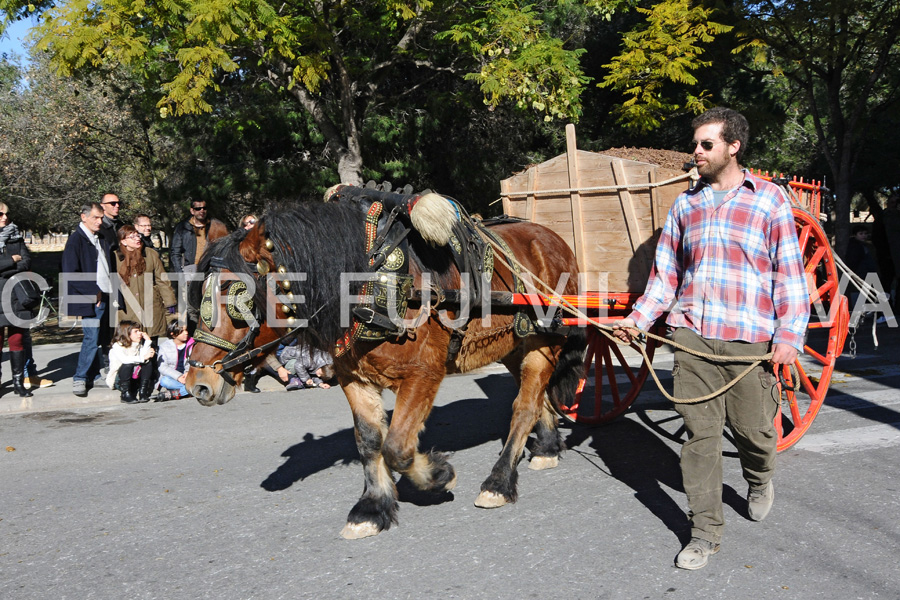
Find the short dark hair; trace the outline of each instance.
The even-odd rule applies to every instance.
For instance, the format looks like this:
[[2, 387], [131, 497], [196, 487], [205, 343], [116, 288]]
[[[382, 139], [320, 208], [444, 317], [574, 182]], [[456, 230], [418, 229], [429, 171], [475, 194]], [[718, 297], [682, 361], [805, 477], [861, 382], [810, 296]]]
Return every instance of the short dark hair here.
[[869, 232], [869, 228], [865, 225], [861, 224], [856, 224], [852, 229], [852, 235], [855, 235], [863, 231], [867, 233]]
[[186, 329], [186, 325], [182, 324], [178, 320], [174, 320], [168, 324], [167, 329], [167, 337], [173, 338], [179, 335], [182, 331]]
[[196, 210], [197, 210], [194, 206], [195, 203], [202, 203], [204, 206], [201, 208], [206, 208], [207, 202], [204, 200], [192, 200], [190, 203], [190, 208]]
[[749, 123], [743, 115], [735, 110], [723, 107], [715, 107], [694, 118], [691, 126], [695, 130], [700, 127], [712, 123], [721, 123], [723, 126], [721, 135], [725, 142], [730, 144], [736, 141], [740, 141], [740, 146], [736, 154], [736, 160], [740, 162], [749, 141]]

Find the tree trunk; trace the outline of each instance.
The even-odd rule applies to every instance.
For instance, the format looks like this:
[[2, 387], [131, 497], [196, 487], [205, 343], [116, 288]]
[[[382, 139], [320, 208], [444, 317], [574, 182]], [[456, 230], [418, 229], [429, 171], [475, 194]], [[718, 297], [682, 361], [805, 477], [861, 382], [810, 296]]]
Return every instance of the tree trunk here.
[[841, 257], [845, 256], [846, 251], [850, 236], [850, 209], [853, 192], [849, 173], [836, 174], [838, 178], [835, 182], [835, 230], [834, 251]]

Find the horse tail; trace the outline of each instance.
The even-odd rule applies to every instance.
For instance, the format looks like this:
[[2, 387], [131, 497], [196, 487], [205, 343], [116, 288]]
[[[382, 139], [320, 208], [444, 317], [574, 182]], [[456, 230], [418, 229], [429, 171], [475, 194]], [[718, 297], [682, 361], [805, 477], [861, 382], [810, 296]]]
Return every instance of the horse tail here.
[[562, 406], [571, 406], [575, 399], [575, 395], [585, 375], [584, 370], [584, 353], [587, 343], [585, 328], [574, 328], [568, 336], [559, 355], [559, 359], [547, 387], [547, 395], [551, 405], [557, 413], [562, 414]]

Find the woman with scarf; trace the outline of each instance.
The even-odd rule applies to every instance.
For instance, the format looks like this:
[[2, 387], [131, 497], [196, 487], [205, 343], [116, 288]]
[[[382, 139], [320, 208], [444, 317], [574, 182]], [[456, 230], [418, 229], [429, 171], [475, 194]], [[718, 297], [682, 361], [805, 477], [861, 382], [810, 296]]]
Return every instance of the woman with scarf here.
[[[170, 283], [165, 277], [165, 269], [156, 250], [144, 247], [140, 235], [132, 225], [123, 225], [118, 232], [119, 247], [115, 252], [115, 267], [121, 281], [121, 286], [118, 292], [117, 311], [117, 323], [127, 320], [138, 322], [153, 341], [153, 348], [157, 348], [157, 337], [166, 335], [168, 321], [176, 318], [176, 295]], [[148, 395], [150, 390], [140, 390]]]
[[[29, 320], [33, 318], [32, 311], [24, 307], [16, 290], [6, 290], [11, 278], [20, 273], [30, 271], [31, 258], [30, 253], [18, 228], [12, 221], [9, 212], [9, 207], [4, 203], [0, 203], [0, 299], [8, 294], [10, 304], [3, 303], [0, 312], [0, 350], [5, 336], [8, 342], [14, 390], [21, 397], [30, 397], [34, 395], [24, 385], [24, 374], [26, 357], [24, 336], [28, 334], [27, 330], [21, 326], [21, 320]], [[23, 285], [21, 282], [13, 285]]]

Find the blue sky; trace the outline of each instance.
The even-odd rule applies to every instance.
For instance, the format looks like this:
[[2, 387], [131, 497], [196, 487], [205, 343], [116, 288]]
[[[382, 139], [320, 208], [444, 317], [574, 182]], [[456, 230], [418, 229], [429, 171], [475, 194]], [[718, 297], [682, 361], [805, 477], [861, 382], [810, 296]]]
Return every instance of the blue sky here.
[[20, 54], [24, 58], [26, 54], [22, 46], [21, 39], [27, 35], [32, 25], [31, 19], [23, 19], [10, 25], [0, 39], [0, 54], [14, 51]]

